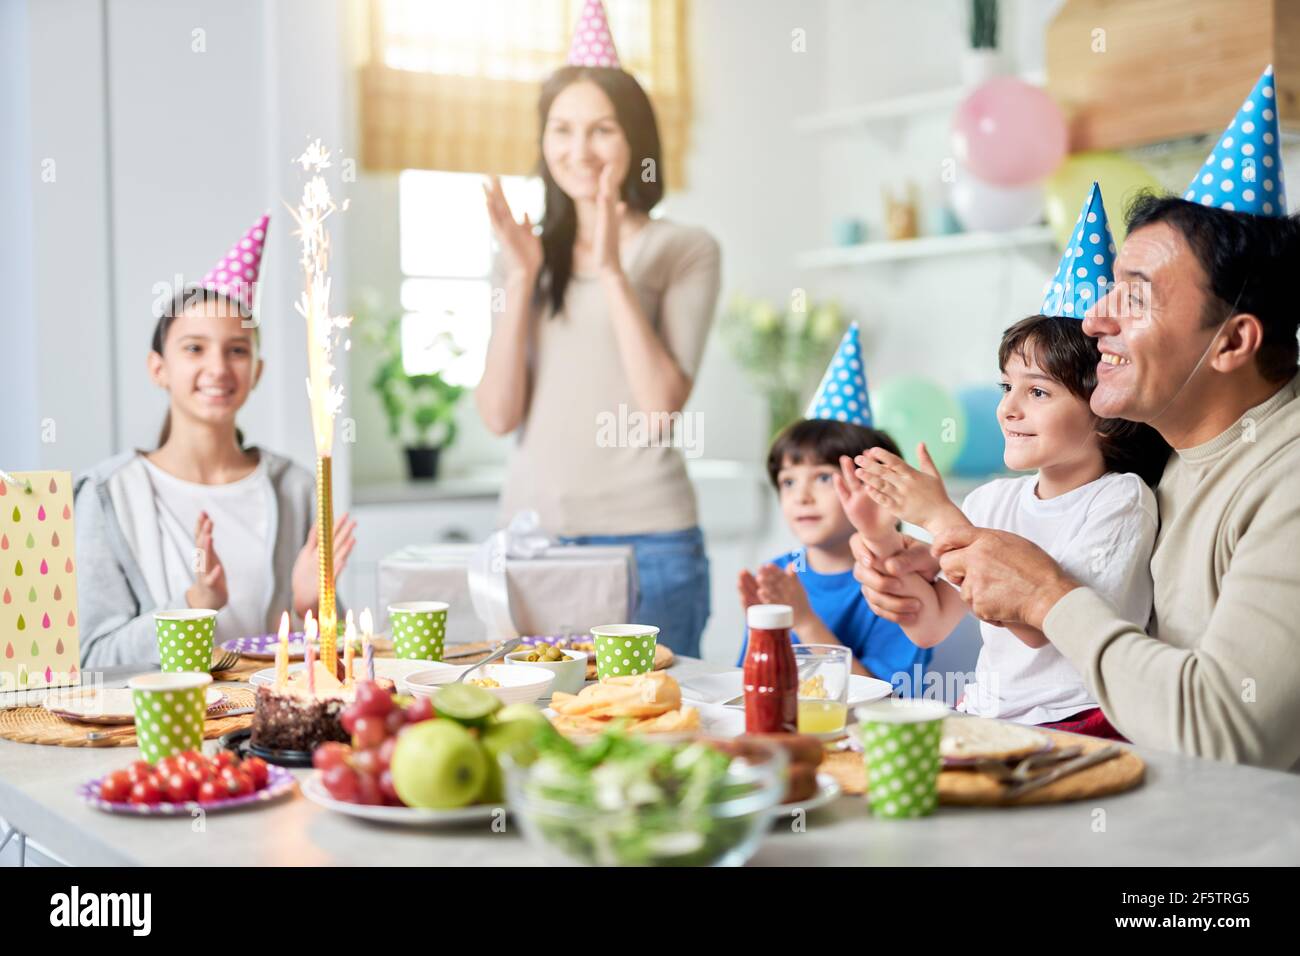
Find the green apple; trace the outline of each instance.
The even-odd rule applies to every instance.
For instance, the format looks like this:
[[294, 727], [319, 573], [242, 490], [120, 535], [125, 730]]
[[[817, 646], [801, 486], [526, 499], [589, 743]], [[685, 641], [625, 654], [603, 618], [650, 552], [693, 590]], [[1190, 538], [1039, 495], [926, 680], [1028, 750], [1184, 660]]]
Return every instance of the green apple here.
[[481, 793], [488, 774], [489, 757], [465, 728], [450, 720], [431, 720], [409, 726], [399, 737], [391, 759], [390, 767], [395, 790], [404, 803], [413, 808], [448, 809], [469, 805]]
[[495, 713], [495, 722], [504, 723], [515, 721], [531, 721], [537, 723], [548, 723], [547, 718], [537, 707], [529, 703], [521, 702], [508, 705]]

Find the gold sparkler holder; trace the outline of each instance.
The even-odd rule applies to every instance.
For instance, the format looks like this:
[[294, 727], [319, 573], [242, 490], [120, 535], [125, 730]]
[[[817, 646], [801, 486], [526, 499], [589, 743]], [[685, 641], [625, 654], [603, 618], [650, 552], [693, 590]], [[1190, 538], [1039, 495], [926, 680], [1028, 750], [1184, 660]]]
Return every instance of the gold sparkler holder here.
[[331, 456], [318, 456], [316, 462], [316, 515], [319, 562], [319, 606], [320, 660], [327, 673], [336, 673], [337, 649], [336, 643], [337, 625], [333, 563], [332, 468]]

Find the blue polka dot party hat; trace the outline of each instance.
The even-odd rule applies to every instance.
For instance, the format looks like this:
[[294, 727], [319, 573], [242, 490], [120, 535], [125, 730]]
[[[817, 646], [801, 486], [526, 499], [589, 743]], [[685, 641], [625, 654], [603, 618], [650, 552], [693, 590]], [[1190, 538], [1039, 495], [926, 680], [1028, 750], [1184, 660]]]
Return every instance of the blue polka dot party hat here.
[[1280, 147], [1280, 134], [1273, 68], [1270, 64], [1265, 70], [1184, 194], [1184, 199], [1226, 210], [1275, 217], [1285, 216], [1287, 212]]
[[1055, 275], [1047, 285], [1040, 313], [1047, 316], [1065, 317], [1082, 320], [1088, 309], [1100, 298], [1105, 296], [1112, 281], [1116, 249], [1109, 225], [1099, 185], [1094, 181], [1086, 198]]
[[855, 321], [847, 328], [831, 361], [805, 413], [805, 418], [834, 420], [870, 427], [872, 423], [872, 413], [868, 395], [867, 382], [858, 326]]

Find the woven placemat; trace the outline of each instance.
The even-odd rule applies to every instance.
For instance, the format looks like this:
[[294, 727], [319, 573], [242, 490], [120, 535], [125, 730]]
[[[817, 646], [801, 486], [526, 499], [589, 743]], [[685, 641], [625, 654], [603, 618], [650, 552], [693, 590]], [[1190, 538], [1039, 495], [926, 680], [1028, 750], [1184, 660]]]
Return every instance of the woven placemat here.
[[[1129, 790], [1139, 785], [1145, 776], [1145, 763], [1129, 748], [1121, 745], [1122, 753], [1106, 762], [1090, 767], [1009, 801], [1003, 797], [1003, 785], [990, 775], [970, 770], [949, 769], [941, 772], [938, 781], [939, 800], [942, 804], [961, 806], [1016, 806], [1055, 803], [1096, 798]], [[827, 752], [819, 769], [835, 776], [846, 794], [861, 795], [866, 792], [866, 774], [864, 757], [861, 753], [846, 751]], [[1088, 753], [1114, 742], [1100, 739], [1048, 731], [1057, 747], [1079, 745]]]
[[[100, 747], [135, 746], [137, 741], [133, 725], [114, 725], [110, 726], [79, 723], [53, 715], [42, 707], [20, 707], [0, 711], [0, 737], [18, 742], [71, 747]], [[233, 731], [251, 726], [252, 714], [230, 717], [215, 717], [207, 719], [204, 726], [204, 739], [212, 739]], [[222, 688], [228, 697], [222, 709], [238, 709], [254, 706], [254, 693], [250, 688]], [[93, 740], [87, 736], [92, 733], [103, 735]]]

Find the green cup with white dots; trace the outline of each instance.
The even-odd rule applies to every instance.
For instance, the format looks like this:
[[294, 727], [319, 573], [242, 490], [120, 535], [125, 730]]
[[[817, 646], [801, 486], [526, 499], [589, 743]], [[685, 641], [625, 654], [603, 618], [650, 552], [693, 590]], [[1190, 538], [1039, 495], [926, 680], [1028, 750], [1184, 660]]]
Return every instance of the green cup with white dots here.
[[174, 672], [170, 673], [152, 673], [133, 677], [127, 682], [132, 694], [136, 735], [142, 758], [152, 765], [166, 757], [189, 750], [201, 751], [206, 713], [206, 692], [213, 679], [210, 674], [193, 672]]
[[647, 673], [653, 669], [655, 650], [659, 628], [654, 626], [633, 624], [599, 625], [590, 629], [594, 645], [598, 679]]
[[940, 744], [943, 722], [950, 711], [938, 701], [888, 698], [856, 708], [866, 767], [869, 805], [874, 816], [890, 819], [905, 819], [922, 817], [933, 813], [937, 805], [937, 780], [941, 767]]
[[442, 601], [394, 603], [388, 606], [394, 654], [395, 658], [434, 661], [442, 661], [444, 650], [449, 605]]
[[165, 673], [192, 672], [208, 673], [211, 668], [217, 611], [209, 609], [185, 608], [174, 610], [161, 610], [154, 613], [155, 624], [161, 670]]

